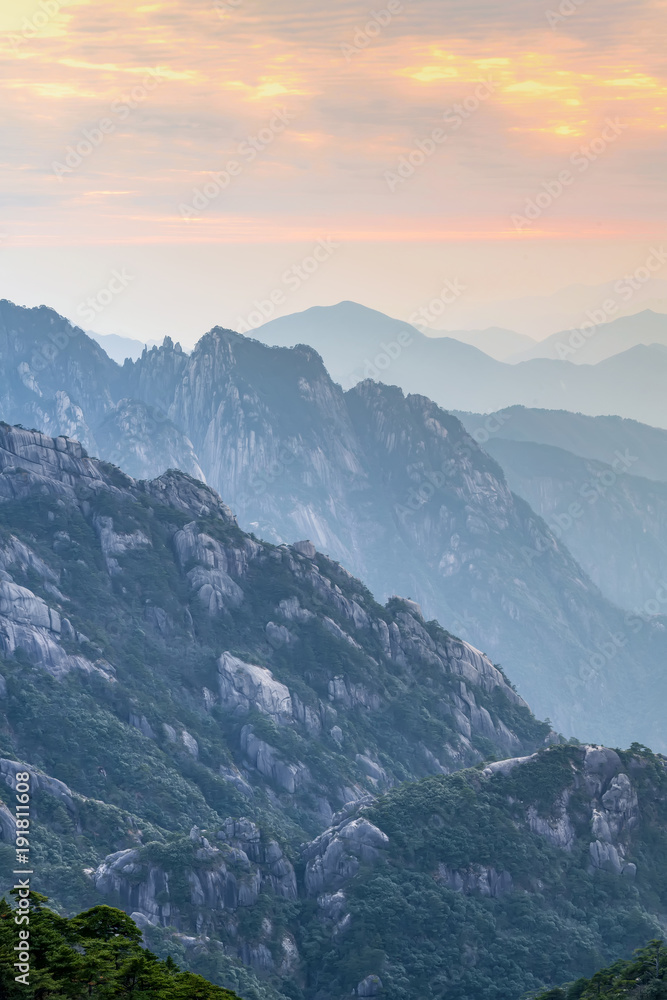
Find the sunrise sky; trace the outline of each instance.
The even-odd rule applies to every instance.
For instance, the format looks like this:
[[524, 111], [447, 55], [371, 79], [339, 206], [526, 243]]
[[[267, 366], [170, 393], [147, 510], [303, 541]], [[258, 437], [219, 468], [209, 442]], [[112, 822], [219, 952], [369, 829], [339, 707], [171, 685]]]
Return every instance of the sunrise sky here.
[[[45, 301], [69, 312], [85, 293], [103, 284], [110, 267], [135, 269], [125, 297], [100, 318], [99, 329], [154, 337], [169, 324], [233, 322], [321, 237], [333, 237], [341, 247], [283, 311], [355, 297], [393, 314], [405, 313], [440, 280], [457, 275], [472, 287], [470, 302], [552, 293], [574, 282], [602, 283], [641, 263], [648, 247], [665, 236], [665, 152], [667, 144], [667, 0], [478, 0], [392, 0], [392, 4], [284, 0], [174, 0], [136, 5], [125, 0], [5, 0], [0, 11], [2, 150], [0, 294], [30, 304]], [[198, 303], [182, 304], [189, 290]], [[539, 206], [529, 219], [527, 200]]]

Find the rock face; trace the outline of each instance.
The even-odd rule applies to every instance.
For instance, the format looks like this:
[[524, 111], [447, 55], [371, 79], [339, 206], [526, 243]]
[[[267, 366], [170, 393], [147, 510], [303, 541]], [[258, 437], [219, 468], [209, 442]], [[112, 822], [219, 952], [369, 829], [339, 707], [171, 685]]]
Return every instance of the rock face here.
[[290, 718], [293, 714], [293, 707], [289, 688], [277, 681], [267, 668], [245, 663], [228, 652], [224, 652], [219, 659], [218, 665], [221, 703], [231, 709], [240, 709], [247, 712], [251, 705], [277, 721], [283, 718]]
[[[277, 543], [309, 538], [300, 554], [312, 559], [312, 548], [323, 550], [363, 578], [383, 601], [395, 592], [414, 596], [429, 617], [446, 618], [451, 628], [496, 659], [505, 658], [522, 693], [564, 733], [616, 742], [638, 738], [656, 747], [664, 747], [661, 721], [650, 708], [660, 675], [644, 677], [635, 664], [664, 657], [667, 638], [655, 623], [619, 628], [619, 616], [539, 517], [511, 493], [502, 472], [455, 419], [423, 396], [404, 396], [401, 390], [366, 381], [346, 393], [330, 379], [318, 354], [310, 348], [274, 349], [217, 327], [202, 339], [190, 356], [169, 340], [120, 368], [104, 355], [99, 346], [49, 310], [21, 310], [5, 302], [0, 311], [0, 355], [7, 358], [6, 375], [0, 381], [0, 415], [57, 433], [78, 434], [86, 446], [144, 478], [175, 464], [222, 491], [246, 528]], [[210, 565], [198, 572], [201, 597], [213, 615], [238, 598], [222, 565]], [[43, 349], [54, 357], [43, 365]]]
[[513, 491], [524, 499], [563, 538], [573, 555], [606, 597], [622, 608], [633, 611], [649, 603], [646, 613], [662, 611], [656, 593], [662, 594], [667, 573], [664, 539], [667, 520], [667, 482], [653, 482], [639, 477], [640, 451], [617, 449], [609, 464], [580, 457], [565, 449], [536, 443], [504, 440], [501, 433], [487, 443], [487, 449], [502, 466]]
[[205, 483], [206, 479], [190, 441], [162, 412], [137, 400], [120, 399], [96, 431], [97, 450], [107, 460], [120, 467], [130, 475], [139, 479], [154, 479], [170, 468], [178, 469]]
[[[449, 772], [478, 761], [492, 748], [498, 756], [532, 751], [548, 737], [548, 726], [538, 722], [501, 672], [482, 653], [425, 619], [416, 603], [396, 596], [382, 609], [360, 582], [305, 541], [292, 546], [262, 543], [241, 531], [232, 512], [210, 488], [175, 470], [153, 481], [135, 481], [114, 467], [88, 457], [77, 442], [0, 425], [0, 651], [13, 670], [3, 670], [5, 696], [20, 682], [39, 684], [45, 673], [58, 682], [74, 674], [60, 694], [75, 715], [85, 673], [102, 710], [120, 720], [127, 737], [206, 769], [226, 795], [241, 795], [240, 801], [268, 801], [318, 832], [343, 805], [411, 778]], [[103, 755], [80, 793], [110, 776]], [[42, 723], [20, 739], [39, 741]], [[108, 718], [100, 716], [96, 724], [108, 732]]]
[[338, 890], [357, 874], [362, 863], [376, 865], [382, 858], [389, 843], [387, 835], [375, 826], [364, 816], [357, 814], [362, 805], [355, 804], [334, 817], [334, 824], [312, 843], [302, 854], [306, 866], [304, 879], [306, 892], [312, 896], [319, 896], [325, 891]]
[[454, 870], [445, 865], [439, 865], [438, 876], [444, 885], [456, 892], [468, 894], [477, 893], [483, 896], [496, 898], [513, 890], [513, 881], [511, 875], [506, 872], [498, 873], [494, 867], [476, 866], [473, 871], [459, 872]]
[[[614, 750], [589, 745], [582, 750], [583, 759], [573, 773], [572, 783], [555, 799], [550, 815], [545, 818], [533, 804], [527, 808], [526, 820], [531, 831], [546, 839], [552, 845], [569, 852], [576, 844], [575, 820], [571, 798], [573, 792], [582, 790], [587, 800], [587, 809], [591, 840], [589, 849], [590, 871], [600, 869], [634, 878], [637, 870], [636, 864], [624, 860], [633, 833], [640, 825], [640, 816], [637, 789], [623, 767], [620, 757]], [[538, 754], [526, 758], [489, 765], [484, 771], [485, 776], [491, 777], [495, 774], [509, 775], [528, 762], [537, 760]]]

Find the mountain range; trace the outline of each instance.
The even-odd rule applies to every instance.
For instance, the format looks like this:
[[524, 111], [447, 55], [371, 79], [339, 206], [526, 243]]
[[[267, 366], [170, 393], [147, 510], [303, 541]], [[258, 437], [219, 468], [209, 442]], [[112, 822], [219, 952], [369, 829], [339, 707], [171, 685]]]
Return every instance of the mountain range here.
[[595, 971], [660, 933], [667, 901], [663, 864], [667, 842], [667, 771], [665, 759], [636, 744], [627, 752], [565, 743], [532, 713], [501, 670], [402, 596], [379, 605], [364, 585], [308, 542], [276, 545], [241, 531], [231, 510], [212, 489], [180, 471], [137, 482], [112, 464], [88, 458], [79, 442], [0, 425], [0, 847], [4, 890], [13, 884], [15, 775], [29, 773], [32, 848], [39, 889], [65, 914], [106, 902], [129, 913], [153, 952], [254, 1000], [334, 1000], [348, 996], [411, 1000], [490, 995], [505, 1000]]
[[610, 319], [610, 314], [600, 308], [591, 310], [583, 316], [580, 323], [572, 329], [559, 332], [510, 356], [506, 355], [502, 360], [510, 360], [515, 363], [536, 358], [566, 359], [578, 364], [596, 364], [640, 345], [649, 346], [653, 344], [667, 346], [667, 315], [647, 309], [634, 315]]
[[550, 293], [537, 293], [513, 299], [490, 299], [485, 302], [471, 303], [464, 295], [447, 308], [448, 321], [459, 327], [482, 329], [494, 325], [509, 329], [538, 340], [542, 340], [561, 331], [579, 327], [588, 317], [588, 312], [596, 311], [606, 302], [616, 308], [614, 316], [630, 316], [644, 310], [651, 310], [662, 313], [667, 312], [667, 280], [658, 276], [660, 270], [655, 264], [664, 265], [665, 252], [661, 245], [649, 249], [647, 256], [637, 261], [640, 271], [633, 274], [634, 268], [613, 280], [596, 285], [574, 284]]
[[[550, 411], [528, 410], [516, 407], [484, 419], [495, 429], [483, 446], [502, 465], [510, 487], [532, 505], [609, 599], [640, 614], [662, 614], [665, 609], [665, 582], [667, 578], [667, 432], [631, 421]], [[469, 429], [481, 427], [481, 414], [458, 414]]]
[[[320, 353], [333, 379], [346, 388], [368, 378], [399, 385], [405, 392], [424, 394], [448, 410], [465, 410], [485, 413], [517, 404], [534, 408], [563, 409], [593, 415], [616, 414], [658, 427], [667, 427], [667, 410], [661, 389], [667, 375], [667, 347], [661, 343], [641, 344], [629, 337], [628, 348], [595, 364], [577, 364], [574, 360], [587, 344], [602, 343], [608, 328], [645, 322], [642, 315], [599, 326], [590, 340], [582, 333], [565, 361], [539, 357], [513, 364], [498, 361], [473, 346], [445, 336], [431, 337], [414, 327], [349, 301], [330, 307], [317, 307], [269, 322], [254, 332], [263, 342], [275, 346], [311, 345]], [[655, 325], [661, 327], [664, 340], [667, 321], [657, 316]], [[567, 331], [562, 335], [567, 343], [573, 331]]]
[[497, 661], [511, 662], [514, 681], [536, 710], [564, 733], [618, 743], [639, 739], [660, 749], [665, 745], [661, 718], [655, 709], [665, 635], [660, 619], [627, 615], [606, 599], [540, 517], [509, 490], [501, 469], [465, 431], [459, 421], [422, 396], [405, 396], [400, 389], [366, 381], [345, 393], [333, 381], [312, 348], [275, 349], [226, 330], [212, 330], [189, 356], [169, 340], [119, 368], [91, 340], [48, 309], [22, 310], [5, 304], [0, 312], [4, 378], [0, 398], [3, 418], [79, 439], [90, 450], [139, 478], [149, 478], [174, 466], [220, 490], [245, 528], [276, 544], [307, 538], [364, 580], [380, 600], [399, 592], [421, 603], [427, 617], [447, 620], [450, 628]]

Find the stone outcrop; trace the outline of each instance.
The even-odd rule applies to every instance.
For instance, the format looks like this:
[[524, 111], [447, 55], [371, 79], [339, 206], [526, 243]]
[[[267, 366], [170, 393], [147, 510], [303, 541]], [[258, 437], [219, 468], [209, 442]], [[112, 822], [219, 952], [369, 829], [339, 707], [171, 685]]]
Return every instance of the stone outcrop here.
[[381, 861], [390, 841], [385, 833], [371, 823], [363, 814], [364, 799], [334, 816], [334, 824], [309, 845], [301, 854], [306, 863], [304, 881], [306, 892], [312, 896], [319, 896], [324, 892], [336, 891], [357, 874], [362, 864], [376, 864]]
[[282, 718], [293, 716], [293, 705], [289, 689], [283, 684], [277, 681], [267, 668], [246, 663], [229, 653], [224, 651], [218, 662], [219, 687], [221, 703], [226, 707], [232, 710], [248, 711], [251, 706], [278, 721]]
[[440, 864], [438, 868], [438, 877], [442, 884], [453, 891], [465, 894], [471, 894], [475, 893], [486, 897], [497, 898], [513, 890], [513, 881], [511, 875], [507, 872], [498, 872], [493, 866], [477, 866], [467, 871], [457, 871], [445, 865]]
[[[572, 783], [556, 797], [547, 814], [531, 804], [526, 808], [525, 821], [530, 830], [556, 847], [566, 851], [572, 851], [577, 837], [572, 812], [571, 798], [574, 791], [582, 790], [586, 798], [591, 838], [589, 871], [604, 870], [634, 879], [637, 869], [636, 863], [625, 860], [632, 833], [638, 828], [640, 821], [638, 794], [628, 774], [624, 772], [621, 759], [616, 751], [595, 745], [580, 748], [578, 765], [572, 765]], [[498, 775], [510, 777], [515, 770], [538, 758], [538, 753], [526, 757], [509, 759], [488, 764], [482, 774], [488, 779]]]
[[[21, 651], [29, 661], [60, 679], [75, 669], [115, 682], [118, 668], [101, 658], [101, 650], [70, 622], [81, 614], [84, 595], [70, 588], [67, 563], [104, 565], [113, 587], [126, 594], [132, 588], [137, 559], [144, 555], [166, 574], [176, 572], [185, 582], [194, 613], [203, 610], [215, 629], [246, 607], [248, 590], [264, 575], [279, 574], [275, 597], [258, 622], [252, 655], [242, 656], [220, 644], [214, 652], [218, 662], [217, 686], [207, 677], [201, 688], [200, 710], [229, 719], [258, 712], [280, 727], [289, 726], [301, 739], [324, 741], [327, 753], [346, 755], [350, 714], [363, 713], [365, 730], [385, 727], [384, 718], [400, 700], [421, 694], [426, 674], [434, 691], [429, 707], [450, 735], [436, 741], [415, 740], [411, 774], [444, 773], [482, 758], [475, 740], [490, 740], [501, 754], [523, 748], [510, 723], [510, 709], [528, 710], [499, 669], [475, 648], [426, 623], [416, 602], [396, 597], [391, 615], [377, 607], [363, 587], [340, 566], [317, 554], [312, 542], [271, 546], [241, 532], [231, 511], [209, 487], [180, 472], [169, 471], [156, 480], [138, 482], [112, 466], [89, 458], [78, 443], [0, 426], [0, 503], [18, 495], [47, 497], [81, 525], [83, 534], [53, 526], [50, 548], [35, 551], [26, 539], [10, 533], [0, 538], [0, 649], [9, 657]], [[253, 780], [231, 769], [226, 777], [245, 797], [252, 796], [252, 781], [267, 782], [273, 791], [309, 803], [319, 821], [365, 791], [388, 788], [405, 776], [404, 764], [381, 755], [372, 731], [354, 753], [354, 781], [338, 775], [325, 790], [316, 787], [304, 753], [286, 753], [281, 741], [255, 732], [252, 725], [237, 731], [232, 751]], [[191, 657], [199, 640], [193, 614], [180, 593], [142, 601], [140, 634], [158, 645], [163, 656], [176, 644], [184, 657]], [[176, 746], [195, 759], [201, 759], [200, 740], [193, 723], [184, 724], [177, 704], [170, 718], [157, 718], [146, 705], [122, 716], [147, 739]], [[304, 649], [322, 646], [337, 651], [309, 664], [303, 663]], [[159, 522], [168, 524], [167, 537], [158, 542], [150, 524], [160, 508]], [[88, 538], [95, 551], [84, 550], [77, 538]], [[292, 677], [303, 676], [294, 690]]]

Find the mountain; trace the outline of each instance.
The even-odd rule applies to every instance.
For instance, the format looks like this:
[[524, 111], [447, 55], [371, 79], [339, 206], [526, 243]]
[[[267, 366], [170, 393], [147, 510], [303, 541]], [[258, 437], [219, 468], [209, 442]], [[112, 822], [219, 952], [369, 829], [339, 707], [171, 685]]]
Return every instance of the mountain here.
[[[343, 877], [325, 884], [330, 924], [335, 929], [349, 912], [351, 920], [333, 949], [327, 940], [318, 952], [318, 982], [334, 982], [339, 997], [349, 993], [357, 974], [375, 974], [389, 997], [449, 997], [460, 1000], [487, 996], [511, 1000], [560, 981], [592, 975], [602, 963], [632, 956], [632, 949], [664, 934], [665, 866], [665, 761], [637, 748], [628, 754], [592, 747], [557, 747], [526, 760], [506, 761], [448, 777], [434, 777], [390, 791], [363, 813], [387, 838], [372, 869], [346, 882]], [[318, 851], [312, 846], [305, 853], [316, 874], [318, 858], [332, 834], [326, 833]]]
[[578, 457], [560, 448], [536, 443], [510, 441], [494, 436], [485, 448], [501, 465], [511, 489], [526, 500], [543, 518], [609, 600], [624, 608], [636, 610], [641, 614], [662, 613], [667, 609], [667, 596], [661, 601], [667, 583], [667, 483], [658, 483], [632, 475], [634, 455], [628, 453], [612, 465]]
[[542, 341], [519, 350], [513, 357], [505, 357], [515, 363], [536, 358], [568, 359], [577, 364], [594, 364], [638, 346], [657, 344], [667, 347], [667, 315], [647, 309], [636, 314], [605, 322], [608, 317], [602, 310], [590, 310], [590, 316], [584, 316], [578, 327], [556, 333]]
[[470, 366], [483, 378], [491, 378], [497, 367], [486, 354], [469, 344], [464, 344], [453, 336], [428, 337], [413, 325], [391, 318], [380, 312], [346, 300], [332, 307], [313, 307], [303, 312], [269, 321], [254, 332], [259, 339], [270, 346], [290, 347], [306, 343], [320, 353], [332, 377], [346, 389], [367, 378], [398, 383], [401, 387], [431, 395], [426, 387], [405, 386], [402, 379], [419, 379], [420, 369], [425, 368], [428, 379], [428, 364]]
[[[306, 543], [276, 546], [242, 532], [229, 508], [210, 488], [177, 471], [140, 483], [107, 463], [89, 459], [76, 441], [0, 426], [0, 852], [3, 890], [13, 885], [16, 775], [30, 785], [32, 885], [66, 916], [105, 903], [129, 913], [152, 952], [252, 1000], [335, 1000], [344, 995], [410, 1000], [491, 995], [502, 1000], [591, 972], [659, 933], [667, 902], [667, 773], [665, 759], [636, 744], [629, 752], [564, 744], [534, 717], [499, 669], [401, 597], [379, 606], [364, 585]], [[76, 920], [61, 962], [84, 961], [87, 929], [103, 927], [94, 911]], [[114, 916], [115, 926], [132, 937], [131, 925]], [[665, 697], [655, 681], [650, 692], [659, 705]]]
[[[648, 346], [637, 345], [596, 365], [576, 364], [571, 360], [537, 358], [516, 364], [498, 362], [473, 346], [448, 337], [427, 337], [413, 327], [351, 302], [344, 302], [332, 307], [318, 307], [270, 322], [255, 332], [263, 342], [286, 347], [306, 343], [318, 350], [333, 378], [347, 388], [368, 377], [399, 385], [405, 392], [424, 394], [446, 409], [488, 412], [515, 405], [576, 411], [592, 415], [616, 414], [667, 429], [667, 410], [661, 389], [667, 375], [667, 348], [660, 344]], [[596, 336], [603, 337], [601, 326]]]
[[632, 474], [656, 481], [667, 482], [667, 431], [616, 416], [592, 417], [579, 413], [512, 406], [492, 414], [470, 413], [455, 410], [456, 415], [480, 444], [486, 446], [489, 440], [496, 436], [519, 442], [534, 442], [561, 448], [581, 457], [596, 460], [610, 465], [621, 456], [629, 456]]
[[543, 411], [512, 407], [493, 415], [457, 414], [502, 466], [511, 489], [527, 501], [540, 514], [606, 596], [624, 608], [638, 609], [641, 614], [663, 613], [663, 590], [667, 576], [667, 432], [618, 417], [593, 418], [561, 411]]
[[56, 435], [64, 435], [77, 439], [85, 447], [123, 465], [135, 474], [150, 477], [175, 466], [201, 479], [205, 476], [185, 435], [159, 412], [147, 406], [139, 399], [128, 399], [123, 391], [123, 368], [116, 364], [94, 340], [55, 312], [45, 307], [23, 309], [1, 300], [0, 308], [0, 417]]
[[[531, 337], [498, 327], [481, 330], [432, 331], [427, 335], [422, 317], [416, 312], [411, 324], [393, 319], [382, 313], [346, 300], [333, 307], [313, 307], [303, 312], [271, 320], [254, 331], [261, 341], [271, 346], [291, 347], [300, 342], [313, 346], [324, 358], [332, 374], [340, 378], [345, 389], [369, 374], [364, 372], [365, 367], [374, 368], [374, 357], [382, 352], [382, 344], [396, 340], [398, 347], [410, 347], [415, 343], [427, 351], [429, 342], [452, 340], [469, 345], [497, 360], [505, 360], [531, 348], [535, 343]], [[402, 334], [404, 339], [411, 338], [411, 343], [407, 345], [397, 339]], [[354, 366], [362, 371], [352, 371], [349, 358], [354, 358]]]
[[[605, 303], [613, 309], [616, 317], [635, 314], [641, 310], [652, 309], [657, 312], [667, 312], [667, 281], [654, 275], [656, 262], [664, 265], [664, 249], [655, 246], [644, 260], [637, 260], [641, 273], [628, 275], [597, 285], [573, 284], [550, 294], [536, 294], [513, 299], [491, 300], [484, 303], [469, 303], [463, 295], [449, 310], [458, 326], [480, 328], [497, 324], [540, 340], [563, 330], [579, 327], [588, 319], [588, 312], [596, 312]], [[647, 267], [654, 271], [653, 276], [647, 281]]]
[[663, 940], [659, 938], [651, 941], [644, 947], [637, 950], [632, 959], [614, 963], [611, 967], [598, 971], [588, 980], [581, 978], [574, 982], [540, 993], [536, 1000], [599, 1000], [617, 1000], [624, 997], [631, 997], [641, 1000], [664, 996], [667, 991], [666, 985], [667, 975], [667, 951]]
[[[289, 972], [296, 944], [285, 924], [297, 897], [294, 846], [321, 833], [340, 809], [406, 780], [454, 770], [492, 756], [530, 752], [556, 736], [535, 719], [499, 669], [476, 650], [423, 617], [414, 603], [396, 597], [383, 609], [362, 584], [306, 543], [276, 547], [241, 532], [230, 510], [213, 491], [180, 472], [138, 483], [111, 465], [89, 459], [77, 442], [0, 425], [0, 774], [3, 871], [11, 872], [15, 834], [12, 791], [17, 772], [30, 771], [32, 832], [41, 891], [71, 910], [107, 899], [143, 916], [143, 924], [203, 930], [197, 914], [213, 908], [218, 938], [228, 946], [205, 968], [233, 988], [244, 985], [232, 958], [279, 977], [283, 954]], [[173, 873], [180, 863], [193, 873], [186, 881]], [[267, 893], [270, 897], [270, 930], [263, 927]], [[358, 828], [362, 855], [366, 826]], [[185, 936], [178, 948], [193, 950]], [[257, 903], [251, 919], [240, 918]]]
[[96, 448], [92, 427], [96, 427], [112, 409], [120, 369], [94, 341], [54, 311], [43, 307], [28, 309], [17, 307], [5, 300], [0, 300], [0, 362], [2, 374], [0, 385], [0, 416], [37, 427], [47, 433], [66, 434], [81, 441], [85, 447]]
[[[513, 360], [519, 354], [530, 351], [536, 344], [532, 337], [499, 327], [492, 327], [484, 330], [439, 331], [437, 336], [444, 336], [470, 345], [499, 361]], [[431, 336], [436, 336], [435, 331]]]
[[[614, 649], [611, 659], [598, 651], [608, 648], [610, 636], [636, 628], [640, 634], [627, 642], [649, 656], [660, 633], [659, 624], [630, 624], [600, 593], [529, 507], [511, 495], [500, 469], [463, 431], [459, 423], [422, 396], [404, 396], [401, 390], [366, 381], [344, 394], [331, 380], [318, 355], [309, 348], [272, 349], [228, 331], [216, 330], [205, 336], [189, 357], [169, 345], [146, 353], [136, 365], [128, 366], [132, 393], [150, 394], [150, 402], [173, 400], [168, 414], [192, 441], [210, 484], [223, 492], [245, 526], [277, 543], [305, 536], [357, 574], [384, 600], [395, 590], [417, 599], [429, 617], [446, 618], [455, 629], [496, 660], [505, 657], [512, 662], [514, 679], [525, 696], [562, 731], [617, 741], [637, 737], [640, 715], [617, 713], [612, 692], [634, 668], [635, 655]], [[642, 728], [643, 740], [662, 746], [660, 734]]]
[[154, 346], [154, 342], [144, 343], [131, 338], [113, 334], [99, 334], [88, 330], [88, 336], [97, 342], [112, 360], [122, 365], [127, 358], [137, 360], [141, 355], [144, 348]]
[[[99, 455], [127, 463], [142, 479], [186, 460], [193, 476], [200, 467], [211, 486], [225, 496], [246, 528], [276, 544], [307, 538], [364, 580], [382, 601], [399, 592], [421, 603], [427, 618], [439, 618], [495, 661], [511, 662], [514, 680], [525, 697], [562, 732], [614, 743], [638, 739], [662, 749], [665, 737], [649, 684], [664, 641], [661, 621], [628, 616], [606, 600], [540, 518], [510, 491], [499, 466], [467, 435], [458, 421], [421, 396], [404, 396], [401, 390], [367, 381], [345, 393], [330, 378], [320, 358], [311, 348], [273, 349], [232, 332], [217, 329], [204, 336], [190, 356], [170, 340], [109, 373], [101, 413], [88, 417], [88, 392], [82, 389], [80, 414]], [[6, 396], [3, 415], [35, 416], [35, 406], [69, 386], [68, 348], [57, 358], [61, 369], [34, 380], [31, 396]], [[77, 351], [100, 349], [74, 330], [69, 336]], [[49, 311], [19, 311], [24, 323], [43, 323]], [[634, 694], [622, 707], [619, 696], [630, 676]], [[73, 369], [75, 388], [82, 369], [78, 360]], [[15, 338], [13, 350], [19, 355], [23, 339]]]

